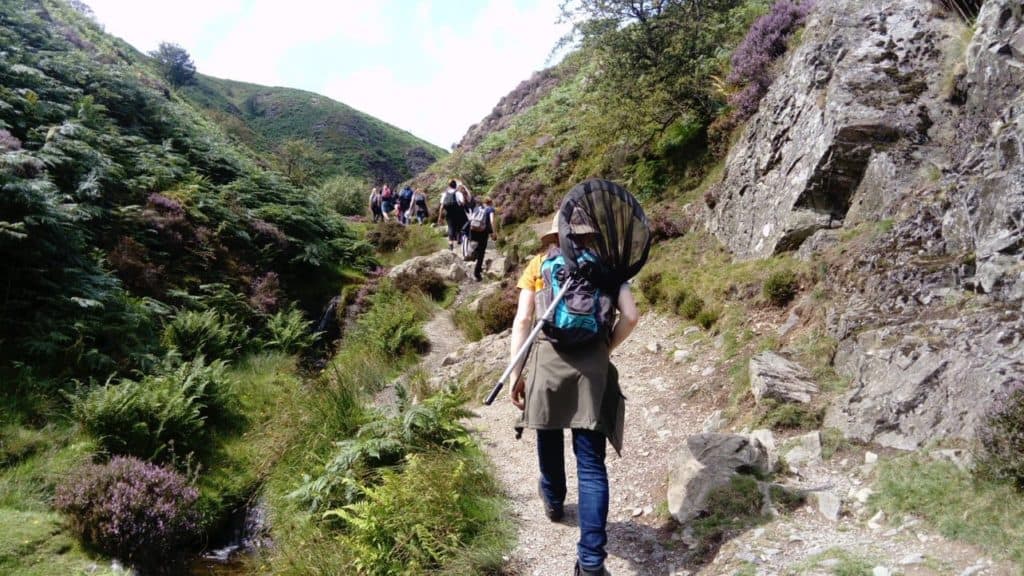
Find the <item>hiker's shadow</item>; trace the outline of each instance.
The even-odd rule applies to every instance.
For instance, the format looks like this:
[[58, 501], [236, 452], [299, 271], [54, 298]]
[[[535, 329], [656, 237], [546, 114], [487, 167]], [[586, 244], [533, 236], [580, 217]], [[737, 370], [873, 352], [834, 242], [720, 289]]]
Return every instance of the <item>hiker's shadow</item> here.
[[634, 520], [609, 522], [607, 551], [610, 556], [615, 556], [629, 563], [630, 567], [637, 576], [675, 576], [686, 573], [692, 573], [695, 566], [694, 553], [682, 542], [673, 538], [673, 533], [679, 526], [673, 522], [664, 522], [653, 527]]

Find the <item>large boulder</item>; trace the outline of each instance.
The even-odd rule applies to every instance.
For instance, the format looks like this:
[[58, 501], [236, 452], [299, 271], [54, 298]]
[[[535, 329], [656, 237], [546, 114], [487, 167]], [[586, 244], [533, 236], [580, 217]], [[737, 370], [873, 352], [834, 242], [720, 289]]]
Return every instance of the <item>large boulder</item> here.
[[927, 140], [934, 117], [944, 115], [938, 87], [944, 64], [940, 45], [953, 34], [950, 22], [934, 18], [931, 4], [914, 0], [896, 0], [880, 4], [858, 0], [819, 1], [808, 21], [801, 45], [793, 54], [727, 157], [723, 181], [712, 193], [715, 199], [708, 228], [739, 258], [755, 258], [797, 248], [817, 231], [888, 215], [905, 180], [915, 174], [901, 170], [899, 163], [909, 146]]
[[760, 403], [765, 398], [786, 402], [810, 403], [814, 394], [818, 394], [818, 385], [812, 380], [810, 375], [805, 368], [771, 351], [765, 351], [752, 357], [749, 362], [749, 373], [751, 390], [756, 402]]
[[669, 511], [678, 522], [683, 523], [691, 521], [703, 512], [709, 495], [714, 489], [727, 485], [733, 476], [740, 473], [766, 474], [770, 471], [767, 452], [757, 439], [745, 435], [705, 433], [690, 436], [676, 457], [670, 473], [667, 498]]
[[415, 276], [429, 270], [437, 273], [444, 277], [449, 276], [449, 271], [452, 265], [460, 262], [460, 260], [453, 251], [442, 250], [428, 255], [415, 257], [409, 259], [393, 267], [388, 273], [388, 277], [392, 279], [407, 275]]

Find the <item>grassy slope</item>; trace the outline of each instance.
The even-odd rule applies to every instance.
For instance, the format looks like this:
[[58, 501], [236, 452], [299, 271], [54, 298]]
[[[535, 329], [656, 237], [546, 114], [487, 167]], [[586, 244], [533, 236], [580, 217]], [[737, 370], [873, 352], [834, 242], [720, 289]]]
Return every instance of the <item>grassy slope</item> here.
[[267, 154], [273, 153], [279, 144], [288, 139], [303, 139], [313, 142], [321, 152], [329, 154], [329, 172], [379, 179], [386, 178], [394, 183], [409, 178], [433, 161], [447, 155], [444, 150], [409, 133], [324, 96], [296, 89], [264, 86], [212, 77], [198, 74], [196, 84], [184, 88], [180, 91], [205, 111], [238, 140], [258, 151]]

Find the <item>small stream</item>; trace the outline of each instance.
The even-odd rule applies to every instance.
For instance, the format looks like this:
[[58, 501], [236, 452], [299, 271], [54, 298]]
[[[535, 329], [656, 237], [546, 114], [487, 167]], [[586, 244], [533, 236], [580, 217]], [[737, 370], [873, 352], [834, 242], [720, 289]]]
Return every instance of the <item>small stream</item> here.
[[227, 531], [220, 535], [222, 540], [211, 542], [211, 548], [204, 552], [190, 563], [188, 574], [192, 576], [239, 576], [252, 573], [260, 551], [270, 547], [272, 543], [267, 525], [265, 508], [260, 502], [235, 515], [230, 523]]

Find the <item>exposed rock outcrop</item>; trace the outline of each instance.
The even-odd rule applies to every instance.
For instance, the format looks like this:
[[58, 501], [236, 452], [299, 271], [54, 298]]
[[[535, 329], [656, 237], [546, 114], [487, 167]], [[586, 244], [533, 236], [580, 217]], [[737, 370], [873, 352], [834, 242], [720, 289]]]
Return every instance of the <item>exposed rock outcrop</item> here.
[[936, 78], [943, 76], [941, 44], [949, 38], [948, 24], [934, 19], [929, 3], [903, 0], [880, 4], [849, 0], [818, 2], [799, 47], [730, 152], [710, 223], [711, 230], [740, 258], [761, 257], [796, 248], [818, 230], [842, 226], [852, 216], [857, 220], [886, 214], [903, 180], [914, 174], [897, 171], [897, 163], [912, 145], [926, 141], [939, 100]]
[[997, 393], [1024, 379], [1024, 314], [1020, 311], [1024, 290], [1024, 218], [1024, 51], [1024, 9], [1018, 0], [990, 0], [983, 7], [953, 99], [963, 104], [945, 123], [955, 127], [945, 146], [951, 153], [940, 181], [903, 199], [905, 218], [863, 255], [852, 260], [837, 276], [836, 288], [848, 297], [831, 311], [830, 330], [841, 341], [835, 360], [837, 371], [851, 379], [851, 388], [827, 414], [825, 424], [837, 427], [851, 437], [909, 450], [941, 437], [973, 438]]
[[[1018, 0], [988, 0], [983, 6], [965, 56], [955, 48], [964, 25], [928, 3], [903, 0], [876, 3], [842, 0], [818, 4], [802, 41], [729, 156], [708, 227], [740, 258], [761, 257], [800, 247], [805, 260], [833, 254], [827, 282], [834, 299], [826, 320], [828, 331], [839, 343], [834, 366], [851, 384], [826, 414], [826, 423], [857, 439], [909, 450], [938, 438], [973, 438], [997, 392], [1024, 378], [1024, 127], [1024, 5]], [[859, 237], [853, 226], [883, 220], [891, 222]], [[839, 236], [836, 226], [851, 231]]]

